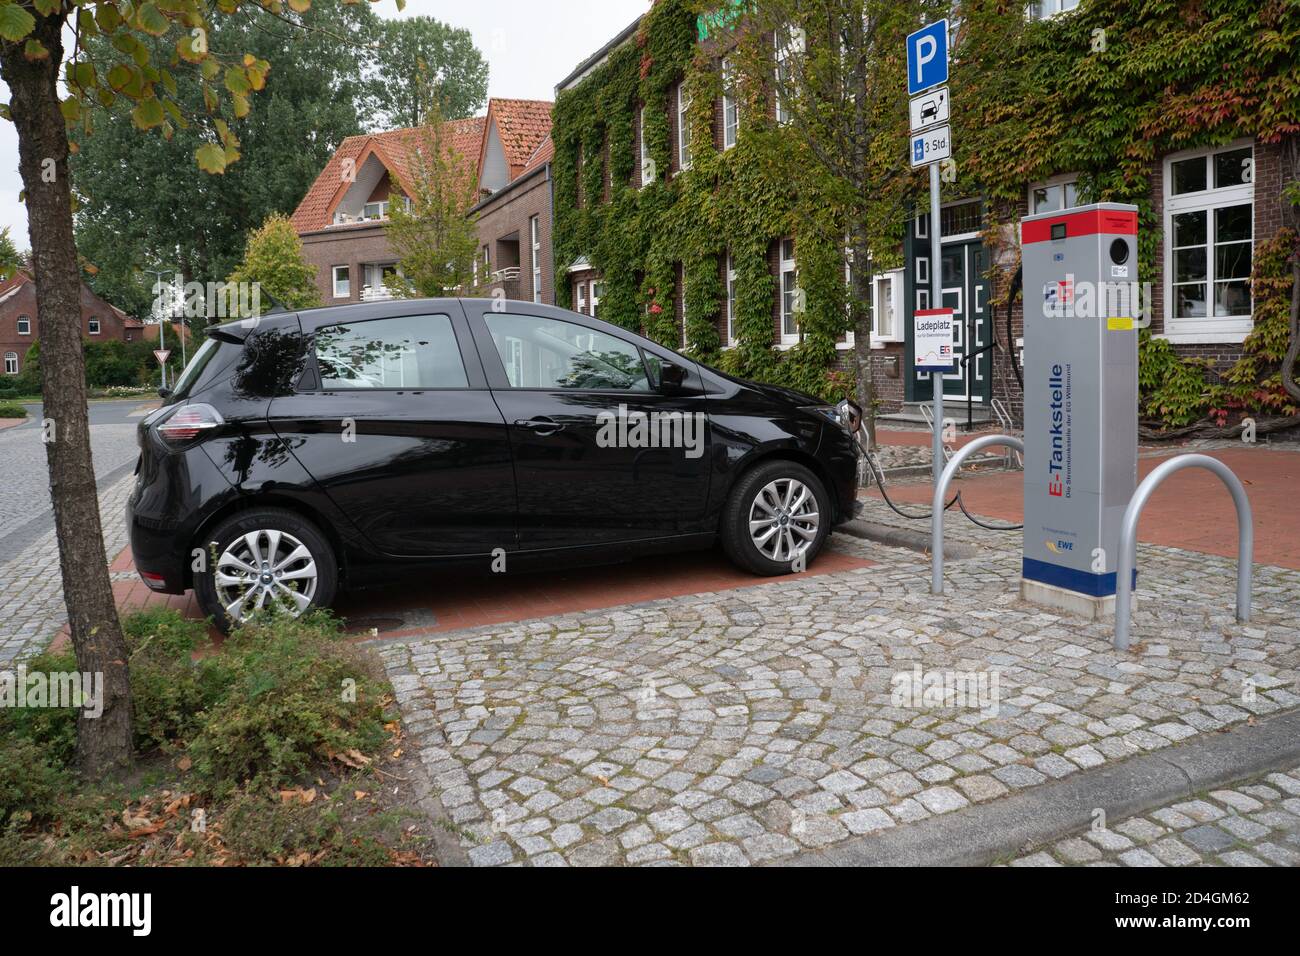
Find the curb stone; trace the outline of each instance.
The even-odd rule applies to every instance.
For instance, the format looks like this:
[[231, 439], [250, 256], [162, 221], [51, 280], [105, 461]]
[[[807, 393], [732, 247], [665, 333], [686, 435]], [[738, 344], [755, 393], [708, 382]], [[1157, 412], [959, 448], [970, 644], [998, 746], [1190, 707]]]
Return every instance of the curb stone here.
[[1170, 802], [1300, 762], [1300, 709], [1263, 720], [1116, 763], [1102, 765], [1003, 799], [851, 840], [829, 849], [779, 861], [780, 865], [819, 866], [984, 866], [1015, 856], [1030, 848], [1062, 839], [1091, 826], [1094, 808], [1104, 808], [1108, 817], [1116, 821], [1161, 807]]

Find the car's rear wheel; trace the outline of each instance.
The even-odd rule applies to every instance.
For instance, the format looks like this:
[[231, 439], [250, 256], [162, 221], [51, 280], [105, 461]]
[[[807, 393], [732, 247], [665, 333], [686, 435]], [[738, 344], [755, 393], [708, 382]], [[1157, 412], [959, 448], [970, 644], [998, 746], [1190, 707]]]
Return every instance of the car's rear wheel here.
[[829, 500], [822, 482], [807, 468], [794, 462], [779, 460], [759, 465], [742, 476], [733, 490], [725, 509], [721, 531], [722, 544], [730, 559], [744, 569], [763, 576], [785, 575], [806, 569], [820, 553], [830, 528]]
[[330, 606], [337, 590], [337, 564], [333, 549], [315, 526], [290, 510], [262, 508], [239, 513], [218, 526], [213, 533], [204, 537], [205, 570], [194, 577], [195, 593], [204, 613], [226, 632], [263, 610], [277, 609], [296, 618], [313, 609]]

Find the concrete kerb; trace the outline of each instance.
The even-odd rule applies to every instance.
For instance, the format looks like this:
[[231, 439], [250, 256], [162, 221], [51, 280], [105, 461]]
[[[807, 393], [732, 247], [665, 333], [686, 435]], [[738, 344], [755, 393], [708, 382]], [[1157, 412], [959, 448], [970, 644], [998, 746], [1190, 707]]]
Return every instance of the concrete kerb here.
[[1300, 711], [1292, 711], [1256, 723], [1241, 725], [1227, 732], [1202, 735], [1192, 741], [1119, 762], [1104, 764], [1005, 798], [850, 840], [827, 850], [779, 861], [783, 865], [826, 866], [982, 866], [1008, 859], [1030, 849], [1078, 833], [1092, 825], [1094, 809], [1104, 809], [1108, 819], [1116, 821], [1160, 807], [1169, 802], [1294, 765], [1300, 758]]
[[[931, 538], [929, 533], [891, 526], [862, 519], [856, 519], [837, 528], [837, 532], [848, 534], [858, 538], [913, 551], [927, 556], [930, 552]], [[950, 541], [945, 541], [944, 549], [945, 557], [954, 560], [962, 560], [976, 557], [980, 551], [971, 545]]]

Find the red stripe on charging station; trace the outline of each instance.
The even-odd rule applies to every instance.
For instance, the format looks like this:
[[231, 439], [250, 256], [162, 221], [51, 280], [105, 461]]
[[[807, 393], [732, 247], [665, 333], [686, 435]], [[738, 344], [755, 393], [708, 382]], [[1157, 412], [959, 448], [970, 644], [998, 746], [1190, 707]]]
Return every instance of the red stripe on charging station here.
[[1052, 241], [1053, 226], [1065, 225], [1065, 236], [1056, 238], [1073, 238], [1081, 236], [1100, 234], [1117, 235], [1137, 235], [1137, 213], [1111, 210], [1091, 210], [1085, 212], [1066, 214], [1054, 217], [1027, 221], [1022, 224], [1022, 244]]

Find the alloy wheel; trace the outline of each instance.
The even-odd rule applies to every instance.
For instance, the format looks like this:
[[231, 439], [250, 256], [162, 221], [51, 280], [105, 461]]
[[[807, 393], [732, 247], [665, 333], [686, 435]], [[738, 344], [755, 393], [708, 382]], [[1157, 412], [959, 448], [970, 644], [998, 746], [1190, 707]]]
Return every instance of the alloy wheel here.
[[231, 623], [242, 623], [259, 610], [277, 607], [298, 618], [310, 607], [317, 588], [318, 574], [315, 560], [309, 549], [293, 535], [273, 529], [260, 529], [240, 536], [232, 542], [218, 559], [214, 577], [216, 595]]
[[791, 562], [806, 554], [817, 538], [820, 521], [816, 496], [808, 486], [793, 478], [779, 478], [764, 486], [754, 498], [749, 515], [749, 532], [753, 543], [763, 556], [777, 563]]

